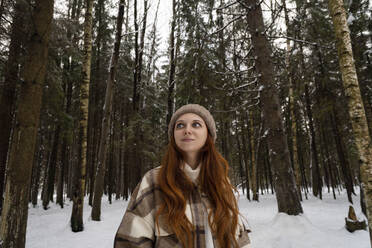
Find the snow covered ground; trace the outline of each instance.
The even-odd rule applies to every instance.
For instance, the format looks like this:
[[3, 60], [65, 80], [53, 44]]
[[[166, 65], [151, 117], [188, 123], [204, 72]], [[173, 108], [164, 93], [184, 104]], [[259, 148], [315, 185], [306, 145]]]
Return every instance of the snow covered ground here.
[[[345, 192], [337, 195], [337, 200], [333, 199], [332, 195], [324, 192], [323, 201], [309, 195], [309, 199], [302, 202], [305, 214], [298, 216], [289, 216], [285, 214], [278, 214], [276, 201], [274, 195], [260, 195], [260, 202], [250, 202], [241, 194], [239, 204], [241, 213], [246, 217], [252, 230], [250, 236], [253, 248], [370, 248], [368, 231], [358, 231], [350, 234], [344, 226], [349, 206]], [[90, 220], [91, 207], [87, 205], [86, 198], [84, 214], [84, 231], [79, 233], [71, 232], [69, 222], [71, 211], [72, 203], [68, 203], [63, 210], [52, 202], [51, 208], [46, 211], [41, 207], [37, 208], [29, 207], [29, 213], [26, 242], [26, 248], [72, 248], [76, 247], [83, 248], [112, 248], [115, 233], [124, 213], [127, 203], [126, 201], [115, 201], [110, 205], [105, 198], [102, 202], [102, 221], [98, 222]], [[362, 217], [359, 201], [359, 196], [353, 198], [355, 211], [358, 217]]]

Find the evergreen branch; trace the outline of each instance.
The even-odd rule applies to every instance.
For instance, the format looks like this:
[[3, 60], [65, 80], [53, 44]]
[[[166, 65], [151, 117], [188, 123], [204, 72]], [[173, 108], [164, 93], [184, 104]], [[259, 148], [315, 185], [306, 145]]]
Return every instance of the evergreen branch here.
[[259, 103], [260, 101], [258, 97], [255, 98], [251, 98], [254, 100], [256, 100], [258, 101], [254, 103], [247, 106], [246, 105], [251, 102], [248, 102], [248, 101], [234, 108], [227, 110], [216, 110], [213, 112], [222, 113], [235, 112], [244, 107], [245, 107], [245, 109], [251, 108], [252, 107], [259, 106]]
[[265, 0], [261, 0], [257, 3], [250, 5], [246, 5], [246, 4], [241, 1], [243, 0], [237, 0], [238, 4], [239, 3], [245, 8], [249, 11], [252, 10], [253, 7], [260, 6], [264, 1]]
[[254, 68], [252, 67], [249, 68], [245, 70], [239, 71], [234, 71], [230, 69], [228, 70], [231, 72], [226, 72], [214, 71], [214, 73], [219, 74], [227, 75], [240, 74], [251, 72], [249, 71]]
[[212, 33], [209, 35], [214, 35], [222, 31], [228, 27], [229, 25], [238, 20], [244, 16], [242, 13], [241, 15], [228, 22], [226, 25]]
[[275, 39], [281, 39], [279, 38], [287, 39], [291, 40], [295, 42], [306, 44], [313, 46], [317, 47], [316, 46], [324, 48], [329, 49], [332, 47], [328, 46], [321, 45], [316, 42], [312, 42], [304, 40], [298, 39], [291, 37], [283, 35], [284, 36], [268, 36], [268, 38]]
[[235, 1], [230, 3], [229, 3], [223, 6], [217, 8], [213, 8], [213, 10], [222, 10], [229, 7], [234, 5], [238, 3], [240, 1]]

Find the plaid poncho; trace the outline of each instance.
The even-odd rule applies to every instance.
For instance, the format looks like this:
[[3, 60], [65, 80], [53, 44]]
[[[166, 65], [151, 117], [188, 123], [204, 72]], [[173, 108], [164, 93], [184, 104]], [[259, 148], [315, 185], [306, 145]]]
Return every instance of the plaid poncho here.
[[[167, 226], [164, 218], [159, 217], [159, 229], [155, 223], [155, 214], [161, 203], [161, 192], [156, 180], [160, 167], [158, 167], [147, 172], [141, 181], [134, 190], [124, 216], [116, 234], [114, 244], [114, 248], [150, 248], [154, 247], [169, 248], [181, 248], [182, 244], [178, 240], [176, 236], [171, 229]], [[195, 227], [194, 244], [194, 248], [206, 248], [205, 228], [204, 219], [207, 214], [204, 205], [209, 211], [210, 207], [207, 197], [198, 190], [194, 190], [186, 206], [186, 216]], [[240, 220], [236, 236], [239, 246], [245, 248], [249, 248], [250, 241], [248, 237], [248, 231], [244, 226]], [[214, 248], [224, 248], [219, 246], [217, 240], [213, 237]]]

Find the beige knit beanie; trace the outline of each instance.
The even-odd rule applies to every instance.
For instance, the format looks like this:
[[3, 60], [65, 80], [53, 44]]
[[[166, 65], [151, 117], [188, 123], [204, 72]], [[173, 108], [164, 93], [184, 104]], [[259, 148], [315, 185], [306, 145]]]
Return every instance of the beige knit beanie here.
[[170, 141], [173, 138], [174, 128], [175, 123], [180, 116], [187, 113], [193, 113], [199, 116], [203, 119], [207, 126], [209, 132], [213, 139], [214, 142], [217, 139], [216, 128], [215, 122], [213, 117], [207, 109], [200, 105], [196, 104], [188, 104], [181, 107], [173, 114], [168, 126], [168, 137]]

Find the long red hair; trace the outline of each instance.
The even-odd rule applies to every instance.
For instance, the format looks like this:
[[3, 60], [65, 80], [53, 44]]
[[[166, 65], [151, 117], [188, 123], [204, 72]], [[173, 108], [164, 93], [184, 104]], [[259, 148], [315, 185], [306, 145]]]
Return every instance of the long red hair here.
[[[209, 224], [213, 233], [215, 233], [220, 247], [228, 248], [238, 246], [235, 236], [238, 224], [238, 206], [233, 191], [235, 188], [229, 183], [228, 176], [228, 163], [216, 149], [213, 141], [209, 133], [205, 144], [201, 150], [200, 158], [201, 166], [199, 177], [199, 182], [201, 189], [208, 197], [212, 207], [212, 210], [208, 216]], [[166, 222], [173, 231], [184, 247], [189, 248], [193, 247], [193, 238], [194, 226], [187, 218], [185, 214], [186, 204], [191, 192], [194, 188], [193, 184], [186, 176], [181, 168], [183, 155], [181, 150], [175, 144], [174, 137], [172, 137], [169, 143], [165, 154], [163, 158], [162, 163], [158, 177], [159, 186], [163, 194], [163, 201], [156, 214], [156, 224], [159, 225], [159, 219], [160, 215], [165, 217]]]

